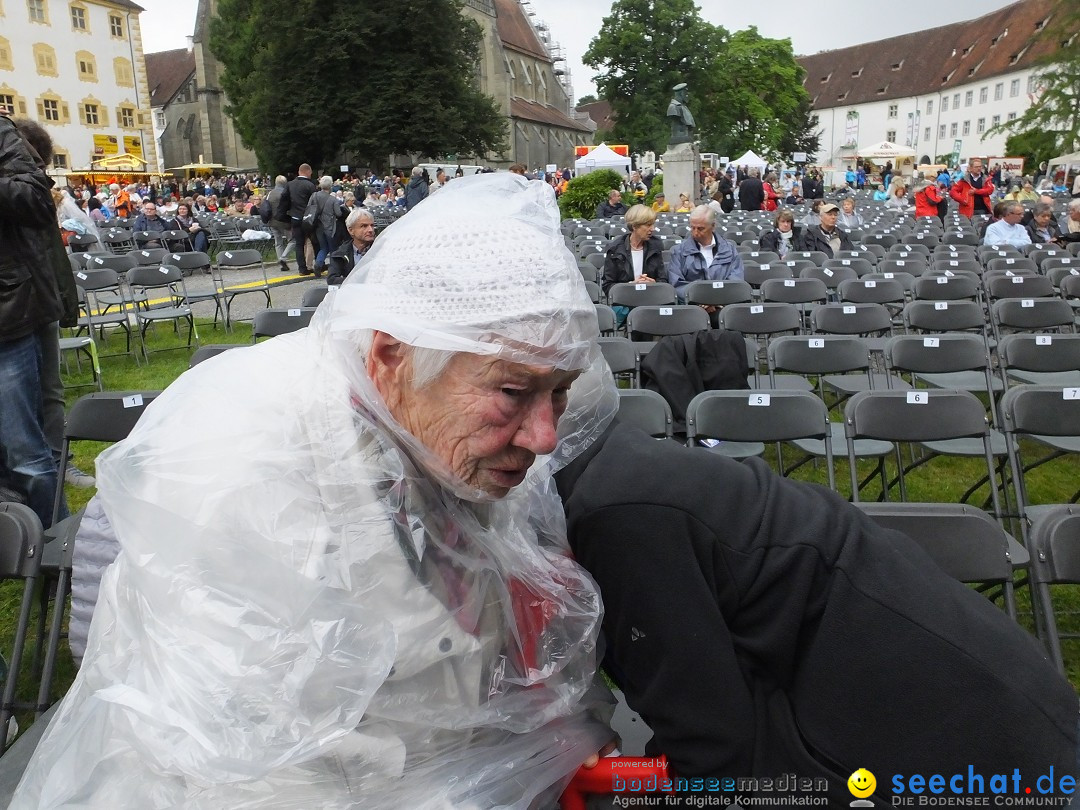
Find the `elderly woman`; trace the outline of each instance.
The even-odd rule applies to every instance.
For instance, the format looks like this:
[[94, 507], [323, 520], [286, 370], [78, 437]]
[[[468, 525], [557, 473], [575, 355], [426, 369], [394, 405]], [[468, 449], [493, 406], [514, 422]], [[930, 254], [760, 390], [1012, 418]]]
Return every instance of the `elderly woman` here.
[[773, 230], [762, 235], [759, 240], [759, 246], [761, 250], [775, 252], [782, 259], [799, 244], [801, 228], [796, 228], [793, 212], [789, 209], [783, 208], [776, 213], [774, 222], [775, 226]]
[[624, 216], [629, 233], [614, 240], [607, 249], [603, 271], [602, 288], [605, 293], [616, 283], [626, 282], [649, 283], [667, 280], [663, 257], [663, 245], [660, 239], [653, 235], [656, 213], [642, 203], [631, 207]]
[[325, 264], [328, 255], [343, 242], [338, 236], [338, 223], [345, 215], [343, 204], [332, 192], [333, 178], [329, 176], [324, 176], [319, 179], [318, 189], [308, 203], [309, 207], [313, 206], [315, 211], [315, 235], [318, 247], [313, 270], [316, 278], [321, 277], [326, 268]]
[[353, 208], [346, 218], [345, 227], [351, 238], [350, 241], [344, 243], [328, 256], [328, 266], [327, 285], [332, 286], [340, 285], [359, 262], [367, 253], [374, 241], [375, 235], [375, 227], [373, 215], [363, 207]]
[[1026, 225], [1031, 242], [1037, 244], [1047, 244], [1061, 241], [1061, 229], [1053, 215], [1053, 205], [1041, 202], [1036, 204], [1033, 210], [1031, 221]]
[[847, 230], [857, 228], [861, 228], [864, 224], [863, 217], [856, 210], [855, 201], [853, 197], [845, 197], [840, 202], [840, 213], [838, 219], [838, 226]]
[[[150, 405], [128, 439], [107, 450], [98, 460], [99, 492], [119, 539], [121, 554], [105, 574], [82, 668], [27, 769], [12, 807], [355, 808], [437, 810], [541, 807], [611, 735], [595, 716], [608, 706], [594, 680], [601, 605], [594, 583], [570, 557], [552, 473], [588, 447], [614, 414], [617, 396], [596, 341], [598, 322], [573, 258], [563, 245], [553, 193], [547, 185], [499, 172], [458, 180], [387, 231], [345, 283], [321, 305], [309, 328], [209, 360], [186, 373]], [[182, 430], [191, 407], [235, 409], [246, 417]]]
[[196, 251], [207, 252], [209, 245], [209, 238], [198, 221], [193, 217], [188, 201], [179, 203], [174, 219], [180, 230], [187, 232], [192, 249]]

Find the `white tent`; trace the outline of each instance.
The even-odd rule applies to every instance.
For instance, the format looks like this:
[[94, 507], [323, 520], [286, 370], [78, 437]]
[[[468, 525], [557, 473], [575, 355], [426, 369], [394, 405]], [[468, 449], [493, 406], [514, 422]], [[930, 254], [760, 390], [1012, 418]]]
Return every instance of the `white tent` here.
[[914, 157], [916, 153], [914, 149], [896, 144], [888, 141], [883, 141], [878, 143], [858, 148], [857, 153], [858, 157], [863, 157], [877, 159], [895, 159], [899, 157]]
[[617, 154], [604, 143], [602, 143], [575, 161], [575, 176], [583, 175], [595, 170], [608, 168], [620, 171], [625, 174], [630, 174], [630, 158]]
[[1067, 168], [1073, 165], [1080, 165], [1080, 152], [1068, 154], [1056, 157], [1049, 161], [1048, 166], [1048, 174], [1052, 174], [1052, 168], [1056, 166], [1064, 166]]
[[733, 164], [738, 167], [742, 167], [764, 169], [767, 165], [765, 160], [756, 155], [752, 150], [749, 150], [741, 156], [730, 161], [729, 165]]

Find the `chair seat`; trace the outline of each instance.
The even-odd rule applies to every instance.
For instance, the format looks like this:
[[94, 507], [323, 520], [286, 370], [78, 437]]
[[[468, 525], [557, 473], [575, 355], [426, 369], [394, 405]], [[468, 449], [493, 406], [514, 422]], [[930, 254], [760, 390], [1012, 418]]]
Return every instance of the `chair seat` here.
[[1080, 436], [1055, 436], [1032, 434], [1029, 438], [1060, 451], [1076, 454], [1080, 452]]
[[706, 448], [711, 452], [728, 458], [737, 459], [744, 459], [763, 455], [765, 451], [765, 444], [758, 442], [748, 442], [722, 441], [717, 446]]
[[[957, 389], [979, 393], [986, 391], [986, 380], [983, 372], [971, 370], [958, 372], [918, 374], [918, 378], [928, 384], [938, 388]], [[991, 375], [991, 383], [995, 394], [1004, 391], [1004, 384], [997, 375]]]
[[[981, 458], [984, 454], [984, 445], [982, 439], [970, 437], [918, 443], [933, 453]], [[991, 453], [996, 457], [1006, 456], [1008, 452], [1006, 439], [1004, 434], [992, 428], [990, 434]]]
[[756, 390], [797, 390], [811, 392], [815, 390], [813, 385], [809, 380], [802, 376], [797, 374], [777, 374], [775, 377], [775, 382], [770, 380], [767, 376], [762, 376], [759, 383], [752, 387]]
[[[828, 389], [842, 395], [851, 395], [864, 391], [871, 390], [871, 385], [865, 374], [839, 374], [837, 375], [825, 375], [822, 379], [823, 385]], [[893, 375], [891, 381], [885, 373], [874, 373], [872, 377], [872, 390], [884, 390], [890, 387], [894, 390], [910, 390], [912, 386], [897, 376]]]
[[[857, 458], [880, 458], [892, 452], [894, 447], [892, 442], [874, 439], [855, 439], [854, 444], [854, 453]], [[815, 439], [810, 438], [794, 440], [790, 443], [807, 454], [817, 457], [825, 458], [825, 443], [823, 439]], [[846, 447], [846, 439], [843, 422], [830, 422], [831, 440], [834, 456], [844, 456]]]
[[169, 320], [184, 317], [191, 317], [191, 309], [187, 306], [181, 306], [179, 307], [166, 307], [145, 311], [138, 312], [138, 316], [141, 321], [152, 321]]
[[1051, 385], [1057, 387], [1080, 387], [1080, 371], [1048, 372], [1038, 372], [1010, 369], [1007, 376], [1019, 383], [1041, 385]]

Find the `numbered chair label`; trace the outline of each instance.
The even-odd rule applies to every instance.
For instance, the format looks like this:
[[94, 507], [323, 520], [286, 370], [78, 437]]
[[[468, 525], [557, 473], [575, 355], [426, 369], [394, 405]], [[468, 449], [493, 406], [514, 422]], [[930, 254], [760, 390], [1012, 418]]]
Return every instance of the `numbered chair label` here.
[[635, 284], [633, 288], [637, 291], [643, 291], [646, 289], [647, 285], [643, 283], [639, 284]]
[[[895, 278], [895, 274], [891, 272], [887, 272], [882, 274], [885, 279], [891, 279]], [[900, 264], [904, 264], [901, 262], [897, 263]]]
[[906, 394], [906, 404], [927, 404], [929, 397], [928, 392], [924, 391], [908, 391]]
[[843, 308], [843, 314], [856, 314], [856, 307], [853, 305], [844, 305]]
[[726, 283], [722, 281], [715, 281], [711, 283], [713, 289], [722, 289]]
[[88, 277], [85, 273], [81, 272], [79, 272], [75, 274], [81, 280], [86, 280]]
[[122, 397], [122, 404], [123, 408], [141, 407], [143, 404], [143, 398], [141, 394], [135, 394], [133, 395]]
[[830, 269], [824, 267], [823, 272], [823, 273], [830, 278], [834, 276], [834, 272]]
[[231, 259], [233, 256], [233, 254], [229, 251], [228, 251], [224, 253], [224, 256]]
[[785, 279], [783, 282], [783, 286], [788, 287], [796, 287], [796, 282], [792, 279]]
[[1068, 387], [1063, 389], [1063, 400], [1080, 400], [1080, 388], [1076, 387]]
[[948, 302], [934, 302], [934, 306], [935, 310], [939, 310], [939, 311], [948, 309]]
[[820, 338], [812, 338], [808, 340], [808, 347], [812, 349], [824, 348], [825, 344], [824, 339]]
[[1034, 308], [1035, 304], [1034, 299], [1021, 299], [1021, 308]]
[[1041, 346], [1052, 345], [1052, 337], [1049, 335], [1037, 335], [1035, 338], [1035, 344]]
[[847, 259], [842, 259], [841, 262], [843, 266], [850, 266], [851, 264], [851, 260]]
[[939, 284], [947, 284], [948, 282], [948, 277], [946, 276], [940, 276], [936, 278], [936, 283]]
[[670, 307], [661, 307], [659, 310], [659, 315], [664, 316], [669, 316], [673, 315], [673, 309]]
[[167, 267], [163, 266], [159, 268], [159, 272], [163, 274], [167, 274], [169, 273], [169, 269]]
[[175, 261], [180, 261], [182, 257], [178, 254], [172, 254], [171, 258]]
[[302, 309], [288, 309], [288, 317], [299, 317], [302, 313]]
[[896, 260], [895, 264], [902, 267], [906, 266], [906, 261], [904, 260]]
[[[749, 396], [748, 403], [751, 406], [762, 406], [766, 407], [770, 405], [771, 401], [771, 395], [766, 393], [762, 394], [753, 394]], [[1072, 389], [1075, 390], [1080, 390], [1080, 389]]]
[[950, 266], [958, 266], [959, 262], [956, 260], [951, 260], [948, 262]]
[[864, 282], [864, 286], [869, 289], [876, 288], [876, 280], [868, 280]]
[[750, 314], [760, 314], [764, 312], [764, 308], [763, 305], [754, 305], [750, 307]]
[[[1020, 284], [1024, 283], [1024, 277], [1018, 276], [1013, 275], [1012, 278], [1012, 284]], [[1012, 275], [1010, 272], [1009, 275]]]
[[935, 348], [939, 347], [940, 343], [939, 338], [935, 337], [928, 337], [923, 340], [923, 347]]

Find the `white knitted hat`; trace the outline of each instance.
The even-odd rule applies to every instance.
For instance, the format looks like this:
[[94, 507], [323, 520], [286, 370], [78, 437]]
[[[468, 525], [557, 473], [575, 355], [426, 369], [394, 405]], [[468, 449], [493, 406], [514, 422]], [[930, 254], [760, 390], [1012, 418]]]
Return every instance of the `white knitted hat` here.
[[559, 232], [557, 209], [551, 187], [506, 172], [460, 179], [428, 199], [387, 230], [325, 308], [326, 326], [333, 332], [373, 329], [383, 331], [410, 345], [499, 356], [509, 360], [571, 368], [586, 368], [598, 330], [595, 312], [579, 271]]

